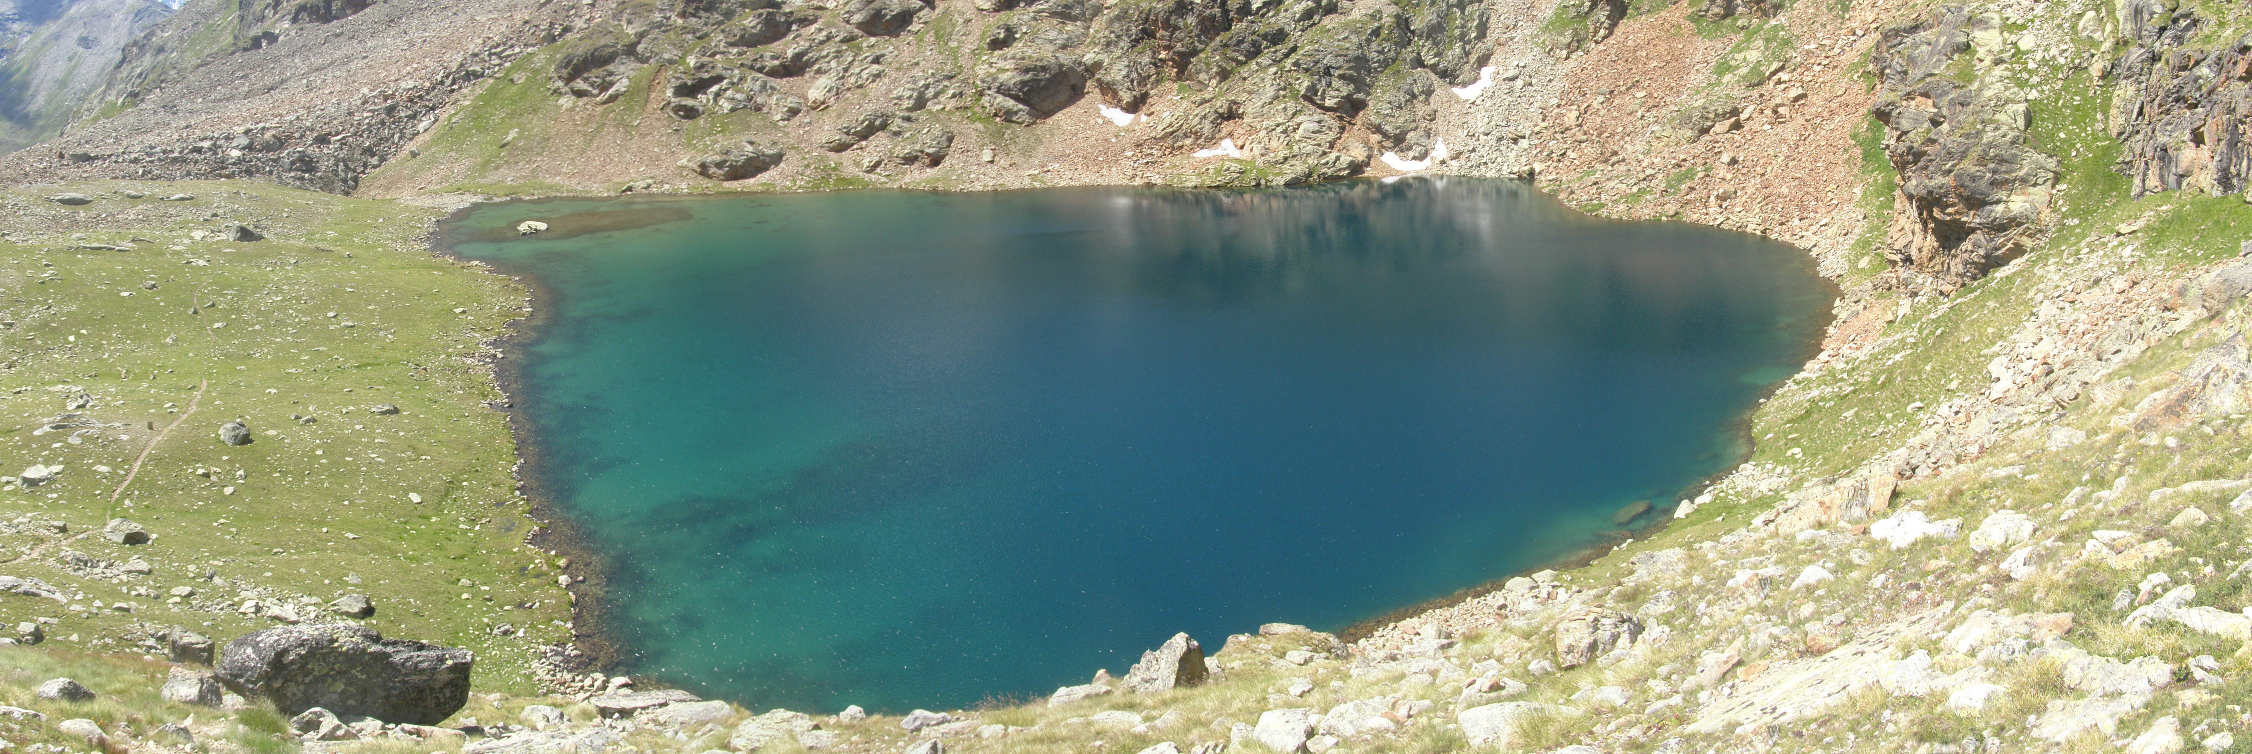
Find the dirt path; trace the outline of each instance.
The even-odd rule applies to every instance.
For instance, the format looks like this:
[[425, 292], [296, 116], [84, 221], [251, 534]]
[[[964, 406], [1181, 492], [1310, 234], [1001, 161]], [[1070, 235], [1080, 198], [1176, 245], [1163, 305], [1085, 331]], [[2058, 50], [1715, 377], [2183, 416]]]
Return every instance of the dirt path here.
[[[144, 448], [130, 468], [126, 477], [113, 492], [109, 502], [114, 504], [134, 480], [145, 461], [170, 432], [194, 414], [208, 385], [208, 380], [202, 380], [186, 409], [174, 420], [156, 434]], [[0, 561], [0, 565], [6, 565], [39, 557], [54, 546], [74, 543], [99, 530], [88, 529], [62, 539], [43, 543], [12, 558]]]

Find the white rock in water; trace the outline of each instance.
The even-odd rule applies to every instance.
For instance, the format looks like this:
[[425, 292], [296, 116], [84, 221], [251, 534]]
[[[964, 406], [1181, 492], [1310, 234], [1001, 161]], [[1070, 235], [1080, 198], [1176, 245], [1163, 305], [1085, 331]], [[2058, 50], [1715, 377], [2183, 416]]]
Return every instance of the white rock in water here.
[[531, 235], [548, 230], [550, 226], [545, 222], [534, 220], [528, 220], [520, 223], [516, 226], [517, 232], [521, 235]]

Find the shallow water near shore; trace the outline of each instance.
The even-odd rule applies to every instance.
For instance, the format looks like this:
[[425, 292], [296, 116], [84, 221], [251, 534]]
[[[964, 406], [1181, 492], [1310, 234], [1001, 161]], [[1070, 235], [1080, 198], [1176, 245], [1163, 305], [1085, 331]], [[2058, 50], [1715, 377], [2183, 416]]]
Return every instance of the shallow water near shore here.
[[[878, 192], [684, 199], [573, 199], [491, 204], [464, 211], [444, 231], [453, 251], [535, 279], [545, 293], [543, 324], [514, 357], [516, 400], [539, 456], [534, 481], [600, 557], [608, 579], [604, 625], [628, 670], [760, 709], [905, 711], [1043, 694], [1106, 667], [1116, 673], [1177, 630], [1217, 651], [1226, 635], [1278, 620], [1331, 629], [1568, 555], [1623, 527], [1669, 516], [1672, 496], [1740, 456], [1737, 421], [1811, 353], [1833, 295], [1801, 251], [1754, 237], [1681, 224], [1609, 222], [1579, 214], [1517, 182], [1417, 179], [1263, 191], [1076, 189], [974, 194]], [[565, 232], [518, 238], [512, 228], [530, 218]], [[1613, 517], [1638, 499], [1656, 504], [1636, 522]]]

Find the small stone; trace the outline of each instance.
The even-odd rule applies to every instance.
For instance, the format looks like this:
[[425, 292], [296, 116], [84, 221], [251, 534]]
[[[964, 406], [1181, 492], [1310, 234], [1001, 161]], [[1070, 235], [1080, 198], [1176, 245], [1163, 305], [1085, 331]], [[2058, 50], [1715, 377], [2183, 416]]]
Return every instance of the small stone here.
[[97, 723], [87, 719], [79, 718], [65, 720], [58, 725], [58, 729], [63, 733], [86, 740], [91, 745], [98, 749], [106, 748], [101, 744], [106, 743], [106, 735]]
[[344, 595], [330, 603], [329, 608], [338, 614], [357, 619], [366, 619], [374, 616], [376, 611], [372, 602], [366, 595], [354, 593]]
[[858, 705], [849, 705], [837, 714], [837, 718], [840, 722], [847, 723], [854, 723], [862, 721], [867, 718], [867, 714], [863, 708]]
[[25, 468], [18, 476], [17, 480], [20, 485], [27, 489], [39, 486], [52, 481], [61, 473], [64, 467], [35, 464]]
[[209, 707], [217, 707], [221, 702], [223, 690], [213, 674], [172, 667], [161, 690], [162, 697], [169, 702]]
[[520, 236], [528, 236], [543, 232], [549, 229], [549, 224], [541, 221], [533, 220], [527, 220], [519, 223], [516, 227], [516, 230]]
[[560, 709], [547, 705], [529, 705], [519, 714], [519, 720], [526, 726], [536, 731], [559, 727], [567, 723], [568, 719]]
[[900, 727], [905, 730], [912, 732], [947, 723], [953, 722], [957, 719], [950, 714], [930, 711], [916, 708], [901, 720]]
[[95, 698], [95, 694], [77, 681], [66, 677], [52, 679], [41, 684], [35, 689], [35, 696], [41, 699], [55, 700], [69, 702], [86, 702]]
[[58, 193], [47, 197], [48, 201], [67, 206], [83, 206], [91, 203], [93, 199], [85, 194], [75, 193]]
[[252, 443], [252, 437], [246, 425], [240, 421], [231, 421], [222, 425], [219, 431], [219, 436], [223, 443], [230, 446], [243, 446]]
[[104, 526], [103, 536], [111, 541], [128, 546], [146, 544], [151, 541], [151, 535], [141, 526], [127, 519], [120, 518], [111, 520]]
[[400, 413], [399, 407], [393, 404], [384, 403], [386, 404], [378, 404], [371, 407], [370, 412], [376, 415], [396, 415]]
[[1090, 698], [1109, 694], [1114, 691], [1111, 687], [1099, 684], [1085, 684], [1081, 685], [1060, 687], [1051, 695], [1048, 701], [1048, 706], [1053, 707], [1062, 706]]
[[168, 653], [173, 662], [210, 665], [214, 659], [215, 645], [213, 640], [196, 632], [179, 629], [172, 629], [167, 633]]
[[587, 700], [603, 717], [612, 718], [628, 717], [644, 711], [656, 709], [673, 704], [698, 701], [697, 697], [685, 691], [673, 690], [635, 691], [613, 692]]

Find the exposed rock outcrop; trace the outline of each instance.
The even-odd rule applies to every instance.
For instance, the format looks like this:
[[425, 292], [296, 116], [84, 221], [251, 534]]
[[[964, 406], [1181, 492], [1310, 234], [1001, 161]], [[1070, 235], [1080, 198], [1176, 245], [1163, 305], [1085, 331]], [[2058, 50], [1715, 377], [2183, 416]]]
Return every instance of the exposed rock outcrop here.
[[1979, 59], [1997, 53], [2004, 42], [1999, 22], [1993, 16], [1952, 5], [1917, 23], [1886, 30], [1871, 55], [1884, 89], [1872, 112], [1885, 127], [1884, 150], [1899, 177], [1895, 224], [1887, 240], [1886, 256], [1896, 265], [1934, 276], [1945, 289], [1978, 277], [2026, 251], [2042, 228], [2058, 172], [2058, 161], [2027, 146], [2028, 109], [2022, 95], [1994, 82], [1961, 83], [1950, 74], [1957, 67], [1979, 70]]
[[2120, 55], [2110, 74], [2120, 84], [2110, 127], [2123, 144], [2122, 168], [2131, 179], [2134, 195], [2190, 188], [2214, 194], [2240, 193], [2252, 186], [2252, 34], [2210, 47], [2200, 47], [2198, 37], [2211, 24], [2192, 10], [2173, 11], [2173, 3], [2156, 0], [2127, 0], [2119, 6], [2119, 25], [2129, 47]]

